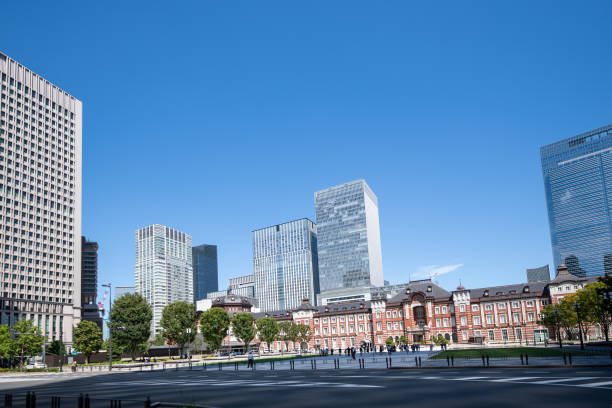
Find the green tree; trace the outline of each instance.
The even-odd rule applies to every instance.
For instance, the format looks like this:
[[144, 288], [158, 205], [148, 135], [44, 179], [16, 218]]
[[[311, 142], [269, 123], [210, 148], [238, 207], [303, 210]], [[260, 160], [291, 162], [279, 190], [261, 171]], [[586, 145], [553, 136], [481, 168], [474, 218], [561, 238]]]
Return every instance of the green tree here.
[[214, 307], [202, 313], [200, 322], [201, 324], [200, 329], [204, 340], [213, 351], [216, 352], [220, 349], [222, 342], [226, 335], [230, 324], [230, 319], [228, 313], [223, 309], [216, 307]]
[[292, 321], [283, 321], [278, 323], [278, 327], [279, 331], [278, 338], [285, 343], [286, 349], [289, 352], [289, 341], [295, 341], [296, 337], [296, 324]]
[[538, 324], [545, 326], [548, 329], [553, 332], [558, 339], [560, 348], [562, 348], [561, 330], [562, 324], [562, 319], [560, 310], [558, 304], [553, 305], [551, 304], [542, 309], [541, 315]]
[[159, 332], [151, 342], [150, 340], [151, 345], [156, 346], [164, 346], [165, 344], [165, 340], [162, 334], [160, 333]]
[[193, 342], [193, 347], [196, 353], [197, 354], [201, 354], [203, 349], [204, 343], [204, 341], [201, 333], [197, 333], [195, 338]]
[[300, 345], [300, 351], [304, 350], [304, 349], [308, 350], [308, 344], [311, 339], [311, 335], [310, 326], [301, 324], [297, 326], [297, 338]]
[[162, 334], [169, 344], [175, 344], [179, 346], [181, 350], [181, 356], [183, 353], [185, 344], [194, 340], [196, 333], [196, 323], [194, 306], [190, 303], [182, 301], [178, 301], [168, 305], [163, 309], [160, 324], [162, 328]]
[[399, 338], [399, 344], [404, 345], [402, 344], [406, 344], [407, 341], [405, 336], [403, 335], [402, 334]]
[[257, 329], [259, 333], [259, 337], [265, 342], [267, 343], [268, 349], [269, 353], [271, 349], [272, 342], [276, 339], [279, 332], [279, 328], [278, 324], [276, 320], [270, 317], [264, 317], [257, 320]]
[[97, 353], [102, 346], [103, 341], [102, 338], [102, 333], [98, 326], [94, 322], [83, 320], [75, 326], [73, 337], [74, 339], [74, 348], [85, 355], [88, 363], [90, 362], [90, 357], [92, 353]]
[[[112, 355], [113, 361], [120, 361], [122, 357], [124, 351], [123, 347], [118, 344], [117, 345], [115, 341], [113, 341], [112, 350]], [[110, 354], [108, 353], [109, 349], [109, 340], [104, 340], [101, 349], [106, 351], [107, 352], [106, 359], [110, 361]]]
[[0, 325], [0, 358], [8, 358], [13, 356], [12, 351], [12, 341], [9, 326], [5, 325]]
[[232, 330], [236, 338], [240, 340], [245, 346], [245, 352], [248, 352], [248, 346], [255, 336], [255, 332], [253, 315], [250, 313], [237, 313], [232, 316], [231, 323]]
[[44, 338], [41, 333], [39, 328], [33, 325], [33, 320], [21, 320], [15, 324], [14, 329], [15, 338], [11, 343], [12, 353], [20, 358], [20, 367], [22, 370], [25, 359], [36, 355], [42, 351], [42, 346], [44, 342]]
[[110, 329], [112, 332], [113, 349], [118, 345], [131, 354], [132, 361], [134, 361], [136, 353], [139, 349], [141, 344], [146, 342], [150, 336], [150, 325], [152, 317], [152, 313], [151, 308], [143, 297], [137, 293], [132, 294], [125, 294], [114, 301], [110, 318]]
[[578, 317], [573, 305], [576, 301], [576, 297], [575, 292], [574, 294], [568, 295], [561, 299], [557, 304], [560, 315], [561, 320], [560, 321], [561, 326], [564, 330], [566, 336], [568, 340], [573, 340], [577, 339], [577, 332], [576, 327], [578, 323]]
[[609, 339], [609, 328], [611, 316], [610, 311], [603, 296], [604, 292], [608, 291], [607, 285], [603, 282], [600, 281], [588, 284], [582, 289], [577, 292], [577, 298], [582, 306], [587, 323], [599, 324], [604, 334], [607, 343]]
[[66, 354], [66, 350], [64, 345], [62, 341], [56, 339], [51, 342], [46, 348], [46, 354], [51, 355], [60, 355], [60, 349], [61, 351], [61, 355], [65, 356]]
[[386, 340], [385, 344], [387, 345], [385, 346], [392, 346], [394, 345], [394, 341], [392, 337], [390, 335]]

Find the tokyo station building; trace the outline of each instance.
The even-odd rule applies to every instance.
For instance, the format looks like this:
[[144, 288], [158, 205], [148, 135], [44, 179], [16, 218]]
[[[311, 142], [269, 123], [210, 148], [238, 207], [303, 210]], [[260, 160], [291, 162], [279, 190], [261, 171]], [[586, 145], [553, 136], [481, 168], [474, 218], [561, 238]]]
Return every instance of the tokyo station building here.
[[[596, 278], [579, 277], [569, 274], [565, 266], [560, 264], [558, 276], [552, 281], [524, 283], [473, 289], [466, 289], [462, 285], [450, 293], [429, 279], [410, 282], [404, 292], [392, 297], [317, 306], [312, 306], [306, 298], [297, 309], [254, 313], [254, 318], [272, 317], [278, 321], [289, 321], [310, 326], [311, 338], [308, 349], [341, 349], [364, 346], [376, 347], [384, 346], [388, 336], [397, 341], [403, 336], [408, 344], [429, 341], [434, 336], [442, 335], [446, 340], [455, 343], [483, 343], [490, 344], [543, 342], [547, 339], [556, 337], [547, 328], [538, 324], [539, 316], [543, 308], [549, 304], [558, 302], [562, 297], [575, 292]], [[213, 302], [212, 307], [222, 307], [231, 312], [251, 311], [251, 305], [247, 298], [231, 294], [220, 302]], [[270, 347], [272, 351], [286, 351], [285, 342], [275, 341]], [[230, 334], [229, 340], [233, 347], [241, 348], [239, 342]], [[596, 326], [590, 333], [595, 337], [601, 337], [601, 333]], [[268, 349], [268, 345], [262, 342], [258, 345], [262, 351]], [[254, 340], [250, 347], [256, 346], [258, 340]]]

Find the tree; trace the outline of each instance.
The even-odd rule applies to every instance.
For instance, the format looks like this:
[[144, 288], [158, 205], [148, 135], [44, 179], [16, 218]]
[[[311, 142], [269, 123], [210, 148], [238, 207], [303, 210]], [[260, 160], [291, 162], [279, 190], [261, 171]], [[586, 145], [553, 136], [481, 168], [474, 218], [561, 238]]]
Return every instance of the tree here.
[[165, 340], [162, 334], [160, 333], [159, 332], [151, 342], [150, 340], [151, 345], [154, 346], [164, 346], [165, 344]]
[[562, 348], [562, 341], [560, 331], [562, 324], [562, 319], [560, 310], [558, 305], [552, 305], [552, 304], [545, 307], [542, 311], [540, 319], [537, 323], [546, 327], [553, 332], [558, 339], [560, 348]]
[[578, 322], [577, 314], [572, 304], [575, 303], [575, 293], [570, 295], [566, 296], [559, 301], [557, 305], [559, 311], [560, 319], [560, 326], [564, 329], [566, 336], [568, 340], [573, 340], [577, 338], [575, 328]]
[[103, 341], [102, 338], [102, 333], [97, 324], [90, 321], [83, 320], [75, 326], [73, 337], [74, 339], [74, 348], [85, 355], [88, 363], [90, 362], [90, 357], [92, 353], [97, 353], [102, 346]]
[[[113, 341], [112, 354], [113, 361], [120, 361], [122, 357], [124, 351], [123, 347]], [[110, 354], [108, 353], [109, 349], [109, 342], [107, 339], [105, 342], [104, 340], [101, 349], [106, 350], [107, 354], [106, 356], [107, 360], [110, 360]]]
[[178, 301], [168, 305], [163, 309], [160, 324], [162, 328], [162, 334], [169, 344], [176, 344], [180, 346], [182, 356], [185, 344], [194, 340], [196, 332], [195, 310], [193, 304], [182, 301]]
[[19, 357], [20, 363], [20, 367], [22, 370], [25, 359], [36, 355], [42, 351], [42, 346], [44, 342], [44, 338], [41, 333], [39, 328], [33, 325], [33, 320], [21, 320], [15, 324], [14, 329], [15, 339], [11, 342], [11, 346], [13, 354]]
[[143, 297], [137, 293], [132, 294], [125, 294], [114, 301], [110, 318], [110, 329], [112, 333], [113, 348], [117, 345], [129, 352], [134, 362], [136, 353], [139, 349], [141, 344], [146, 342], [150, 336], [150, 325], [152, 317], [152, 313], [151, 308]]
[[193, 342], [193, 347], [196, 353], [197, 354], [201, 354], [203, 349], [204, 343], [204, 341], [201, 333], [197, 333], [195, 338]]
[[12, 357], [12, 342], [9, 325], [0, 325], [0, 358], [5, 358]]
[[232, 330], [234, 334], [245, 346], [245, 352], [248, 352], [248, 346], [255, 336], [255, 332], [253, 315], [250, 313], [237, 313], [232, 316], [231, 322]]
[[301, 325], [297, 325], [297, 338], [299, 342], [300, 346], [300, 353], [302, 349], [308, 349], [308, 343], [311, 339], [310, 325], [305, 325], [299, 324]]
[[278, 324], [274, 318], [268, 317], [264, 317], [257, 320], [257, 328], [259, 333], [259, 337], [265, 342], [267, 343], [268, 348], [268, 352], [270, 352], [272, 342], [276, 339], [279, 332], [279, 328]]
[[582, 289], [577, 292], [577, 297], [584, 311], [584, 316], [587, 322], [599, 324], [604, 334], [607, 343], [609, 340], [609, 328], [611, 316], [610, 311], [603, 296], [604, 292], [608, 291], [607, 285], [603, 282], [600, 281], [588, 284]]
[[230, 319], [228, 313], [223, 309], [216, 307], [214, 307], [202, 313], [200, 322], [201, 324], [200, 329], [204, 340], [214, 352], [219, 350], [223, 340], [225, 337], [230, 324]]
[[402, 334], [399, 338], [399, 344], [406, 344], [407, 340], [406, 342], [406, 337], [403, 335]]
[[278, 324], [279, 333], [278, 338], [285, 343], [286, 348], [287, 352], [289, 349], [288, 345], [292, 338], [293, 338], [295, 342], [295, 337], [291, 333], [295, 334], [296, 326], [293, 321], [283, 321]]
[[65, 347], [62, 341], [60, 340], [53, 340], [46, 348], [46, 354], [51, 355], [60, 355], [60, 349], [61, 351], [61, 355], [66, 355], [66, 352]]
[[386, 340], [385, 344], [389, 347], [394, 345], [394, 341], [392, 337], [390, 335]]

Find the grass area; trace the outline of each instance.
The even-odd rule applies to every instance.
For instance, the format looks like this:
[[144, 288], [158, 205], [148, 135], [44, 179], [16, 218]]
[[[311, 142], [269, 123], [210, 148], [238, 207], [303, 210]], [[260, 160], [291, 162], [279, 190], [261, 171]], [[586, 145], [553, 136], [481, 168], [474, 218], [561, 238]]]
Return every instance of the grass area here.
[[527, 355], [530, 357], [560, 357], [565, 353], [570, 352], [575, 355], [600, 355], [600, 353], [589, 352], [576, 350], [571, 350], [555, 348], [518, 347], [516, 348], [490, 348], [472, 349], [450, 350], [444, 351], [431, 357], [431, 359], [445, 359], [448, 357], [461, 358], [465, 359], [476, 358], [480, 359], [483, 356], [487, 356], [491, 358], [517, 358], [521, 355]]
[[[309, 358], [319, 356], [314, 354], [308, 354], [306, 355], [285, 355], [265, 357], [255, 357], [254, 361], [257, 363], [264, 363], [272, 361], [276, 361], [291, 360]], [[225, 364], [233, 364], [237, 362], [241, 364], [244, 363], [246, 365], [247, 361], [246, 357], [234, 357], [230, 360], [226, 360], [210, 362], [204, 362], [208, 365]], [[236, 361], [237, 358], [241, 358], [243, 360]]]

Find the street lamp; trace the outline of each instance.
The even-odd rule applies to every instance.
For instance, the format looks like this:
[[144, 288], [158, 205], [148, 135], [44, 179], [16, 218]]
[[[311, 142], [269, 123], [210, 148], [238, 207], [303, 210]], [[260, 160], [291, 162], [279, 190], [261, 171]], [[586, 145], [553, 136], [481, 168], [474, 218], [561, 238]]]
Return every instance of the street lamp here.
[[109, 289], [109, 300], [108, 321], [107, 323], [109, 327], [109, 371], [112, 371], [112, 332], [111, 319], [112, 297], [112, 287], [111, 283], [107, 283], [109, 284], [102, 284], [101, 286]]
[[581, 348], [581, 350], [584, 350], [583, 335], [582, 330], [582, 326], [580, 314], [581, 306], [580, 302], [577, 302], [573, 304], [575, 310], [577, 314], [577, 317], [579, 329], [579, 333]]
[[189, 361], [191, 360], [190, 343], [190, 336], [192, 331], [191, 328], [187, 328], [186, 332], [188, 335], [187, 339], [188, 341], [187, 352]]

